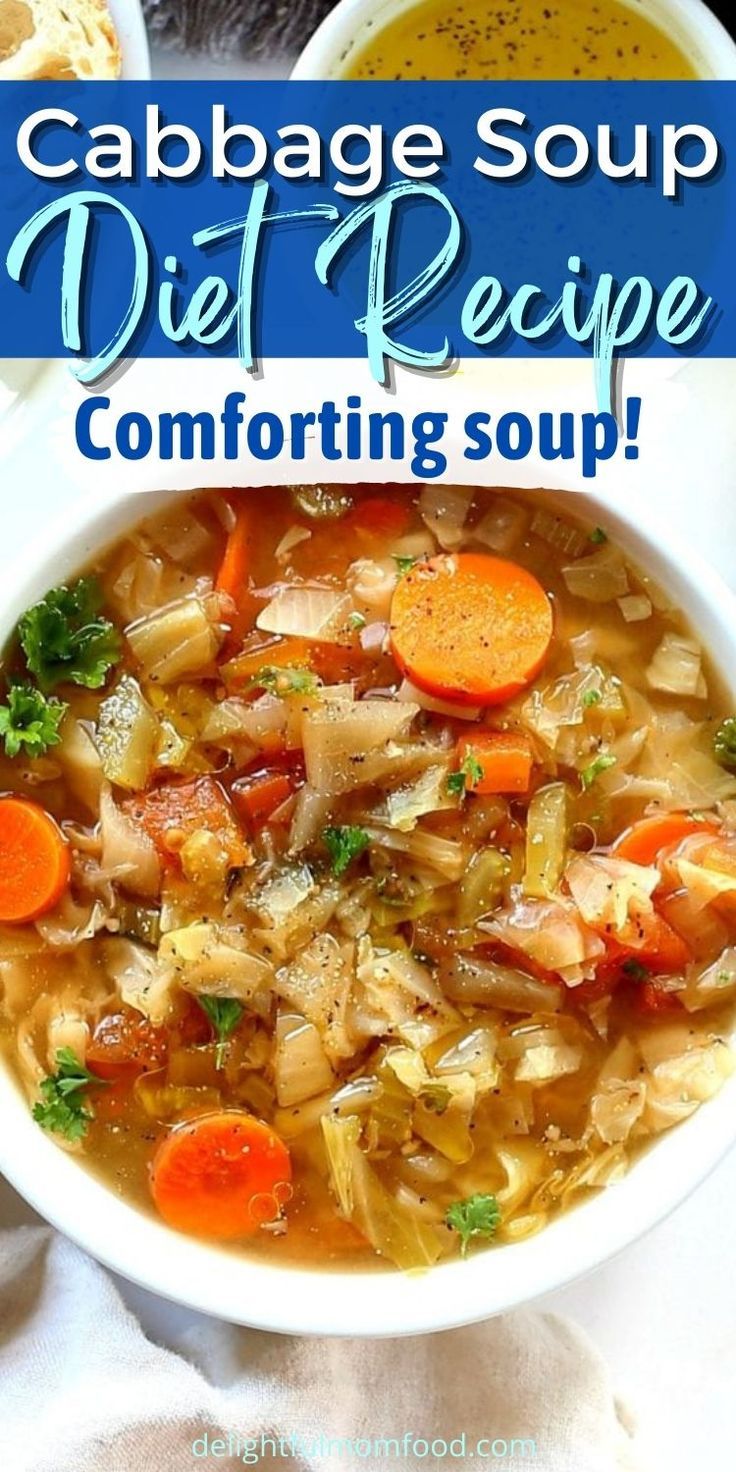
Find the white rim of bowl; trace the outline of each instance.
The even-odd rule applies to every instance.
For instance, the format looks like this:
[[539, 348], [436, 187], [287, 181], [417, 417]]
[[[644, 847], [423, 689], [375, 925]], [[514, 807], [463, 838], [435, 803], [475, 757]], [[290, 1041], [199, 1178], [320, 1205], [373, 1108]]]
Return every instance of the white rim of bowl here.
[[[108, 1268], [155, 1294], [211, 1316], [279, 1333], [383, 1337], [438, 1331], [487, 1318], [524, 1304], [584, 1276], [625, 1249], [665, 1217], [701, 1183], [736, 1140], [736, 1075], [689, 1119], [655, 1141], [622, 1181], [559, 1217], [533, 1238], [478, 1253], [467, 1260], [446, 1262], [423, 1274], [407, 1275], [394, 1271], [346, 1272], [276, 1265], [179, 1235], [153, 1217], [123, 1200], [39, 1130], [7, 1065], [0, 1066], [0, 1170], [38, 1213]], [[659, 581], [684, 609], [726, 684], [736, 663], [736, 598], [709, 565], [636, 510], [636, 523], [593, 493], [545, 493], [550, 502], [575, 506], [586, 519], [604, 518], [614, 540]], [[125, 497], [101, 511], [98, 501], [79, 509], [75, 534], [58, 521], [9, 570], [0, 633], [4, 639], [25, 607], [55, 581], [74, 572], [128, 526], [171, 499], [171, 492], [145, 497]]]
[[108, 0], [110, 11], [120, 44], [122, 60], [121, 80], [148, 80], [151, 76], [151, 62], [148, 35], [143, 16], [142, 7], [138, 0]]

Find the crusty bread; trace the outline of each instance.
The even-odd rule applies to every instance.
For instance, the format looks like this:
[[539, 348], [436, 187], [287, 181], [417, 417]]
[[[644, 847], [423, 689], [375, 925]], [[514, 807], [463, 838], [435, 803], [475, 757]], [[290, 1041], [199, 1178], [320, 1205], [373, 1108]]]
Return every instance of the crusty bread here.
[[112, 79], [120, 76], [120, 50], [117, 37], [105, 0], [0, 0], [0, 80]]

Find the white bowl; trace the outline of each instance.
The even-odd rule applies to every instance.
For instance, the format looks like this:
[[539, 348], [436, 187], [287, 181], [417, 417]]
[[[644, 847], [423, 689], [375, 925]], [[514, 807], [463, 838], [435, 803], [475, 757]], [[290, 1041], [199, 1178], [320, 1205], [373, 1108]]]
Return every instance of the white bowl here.
[[[736, 1076], [689, 1120], [659, 1139], [633, 1166], [627, 1178], [557, 1219], [540, 1234], [518, 1244], [500, 1246], [412, 1277], [393, 1272], [325, 1272], [270, 1265], [176, 1234], [153, 1217], [121, 1200], [36, 1126], [12, 1074], [0, 1066], [0, 1168], [11, 1183], [42, 1216], [110, 1268], [153, 1292], [220, 1318], [278, 1332], [379, 1336], [439, 1330], [481, 1319], [518, 1306], [589, 1272], [638, 1238], [674, 1208], [702, 1181], [736, 1139]], [[613, 538], [669, 591], [702, 639], [724, 681], [732, 688], [736, 663], [736, 599], [706, 563], [672, 540], [666, 528], [615, 513], [594, 495], [578, 493], [572, 498], [555, 494], [551, 499], [607, 526]], [[6, 568], [0, 606], [0, 643], [7, 638], [23, 610], [50, 586], [71, 575], [126, 528], [169, 498], [160, 494], [154, 497], [124, 496], [101, 513], [98, 501], [77, 512], [74, 532], [61, 520], [46, 527], [33, 548]]]
[[[293, 80], [336, 79], [345, 74], [345, 66], [362, 47], [370, 33], [378, 33], [388, 20], [420, 5], [420, 0], [339, 0], [320, 25], [297, 60], [291, 75]], [[701, 0], [622, 0], [631, 7], [648, 18], [669, 36], [692, 61], [701, 78], [709, 80], [736, 80], [736, 43], [712, 12]]]
[[151, 74], [151, 66], [148, 39], [140, 0], [107, 0], [121, 47], [122, 61], [121, 75], [124, 80], [148, 80]]

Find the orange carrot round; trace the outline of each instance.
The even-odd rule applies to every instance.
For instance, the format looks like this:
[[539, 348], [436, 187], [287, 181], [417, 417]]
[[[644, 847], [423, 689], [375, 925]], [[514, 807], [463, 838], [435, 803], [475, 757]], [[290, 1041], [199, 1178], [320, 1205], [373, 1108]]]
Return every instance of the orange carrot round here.
[[616, 857], [644, 866], [655, 865], [659, 852], [680, 842], [693, 834], [715, 832], [715, 824], [704, 819], [697, 819], [685, 813], [668, 813], [641, 819], [625, 830], [613, 844], [611, 851]]
[[70, 850], [65, 838], [53, 818], [37, 804], [22, 798], [7, 796], [0, 799], [0, 921], [6, 923], [23, 923], [32, 921], [52, 909], [68, 886], [70, 875]]
[[201, 1116], [175, 1127], [160, 1144], [152, 1161], [150, 1179], [154, 1203], [164, 1220], [175, 1229], [196, 1235], [230, 1240], [254, 1234], [260, 1226], [277, 1218], [291, 1194], [291, 1166], [288, 1148], [268, 1125], [243, 1111], [225, 1110]]
[[502, 703], [527, 686], [539, 671], [547, 655], [553, 632], [553, 611], [547, 594], [531, 572], [510, 561], [473, 552], [440, 556], [416, 565], [399, 580], [392, 601], [390, 627], [393, 656], [403, 673], [422, 690], [434, 696], [463, 704], [486, 705]]

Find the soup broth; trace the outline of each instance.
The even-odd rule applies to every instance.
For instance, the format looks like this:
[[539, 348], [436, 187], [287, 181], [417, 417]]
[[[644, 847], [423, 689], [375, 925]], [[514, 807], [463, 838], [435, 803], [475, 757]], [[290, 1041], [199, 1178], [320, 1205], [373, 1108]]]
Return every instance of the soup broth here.
[[644, 15], [640, 8], [603, 0], [591, 6], [587, 0], [567, 0], [557, 5], [531, 0], [495, 0], [490, 4], [473, 0], [450, 6], [443, 0], [424, 0], [388, 20], [384, 26], [367, 28], [364, 41], [351, 53], [344, 75], [352, 79], [375, 80], [405, 79], [424, 80], [476, 79], [499, 80], [533, 79], [556, 80], [692, 80], [698, 75], [690, 60], [664, 32]]
[[706, 658], [666, 596], [597, 529], [552, 511], [544, 498], [434, 486], [423, 489], [308, 488], [181, 497], [98, 558], [83, 582], [69, 582], [28, 611], [7, 654], [0, 731], [0, 1027], [5, 1051], [40, 1126], [121, 1195], [180, 1229], [277, 1261], [328, 1267], [424, 1266], [487, 1242], [513, 1243], [624, 1173], [637, 1152], [712, 1095], [733, 1066], [729, 1041], [736, 984], [736, 722]]

